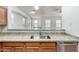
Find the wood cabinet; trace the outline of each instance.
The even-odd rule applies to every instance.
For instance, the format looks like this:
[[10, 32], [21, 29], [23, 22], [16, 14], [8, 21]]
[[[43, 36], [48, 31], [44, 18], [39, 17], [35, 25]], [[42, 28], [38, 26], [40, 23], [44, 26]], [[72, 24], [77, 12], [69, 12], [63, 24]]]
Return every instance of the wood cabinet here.
[[0, 42], [0, 53], [2, 50], [2, 45], [1, 47], [2, 44]]
[[0, 26], [5, 26], [7, 23], [7, 9], [5, 7], [1, 7], [0, 5]]
[[54, 42], [42, 42], [41, 45], [41, 47], [55, 47], [56, 45], [56, 43]]
[[78, 43], [76, 42], [59, 42], [57, 45], [57, 51], [60, 52], [78, 52]]
[[40, 50], [40, 52], [56, 52], [56, 47], [41, 47]]
[[25, 43], [25, 51], [28, 52], [39, 52], [40, 50], [39, 51], [40, 45], [40, 43], [38, 42], [29, 42]]
[[3, 46], [8, 47], [23, 47], [24, 45], [24, 43], [22, 42], [3, 42]]
[[1, 48], [0, 48], [2, 52], [56, 52], [56, 42], [2, 42], [1, 44]]
[[14, 52], [14, 48], [12, 47], [2, 47], [2, 51], [5, 52]]
[[18, 52], [25, 52], [25, 47], [15, 47], [15, 50], [13, 51]]
[[56, 44], [55, 42], [44, 42], [46, 43], [41, 43], [40, 51], [43, 52], [56, 52], [57, 49]]
[[0, 52], [58, 52], [56, 51], [61, 52], [77, 52], [78, 50], [78, 44], [76, 41], [75, 43], [71, 42], [63, 42], [57, 43], [59, 42], [55, 43], [57, 42], [1, 42], [0, 45]]
[[56, 42], [31, 42], [33, 43], [29, 42], [31, 43], [26, 43], [26, 49], [25, 50], [29, 52], [55, 52], [56, 50]]
[[29, 42], [25, 43], [25, 46], [28, 47], [39, 47], [40, 45], [40, 43], [38, 42]]
[[3, 51], [5, 52], [9, 51], [20, 52], [24, 52], [25, 51], [24, 47], [24, 43], [20, 42], [3, 42]]
[[40, 51], [40, 47], [26, 47], [25, 50], [27, 52], [39, 52]]
[[0, 53], [2, 50], [0, 46], [0, 48]]

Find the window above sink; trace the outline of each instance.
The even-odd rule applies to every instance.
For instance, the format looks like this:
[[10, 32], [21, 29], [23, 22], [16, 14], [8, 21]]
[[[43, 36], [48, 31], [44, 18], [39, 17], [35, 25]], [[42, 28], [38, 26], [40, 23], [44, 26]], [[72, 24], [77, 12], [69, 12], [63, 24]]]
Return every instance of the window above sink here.
[[[28, 6], [30, 7], [26, 6], [25, 7], [23, 6], [14, 6], [16, 7], [9, 6], [8, 9], [8, 30], [17, 31], [15, 30], [20, 31], [25, 31], [23, 30], [28, 31], [26, 30], [31, 31], [37, 31], [35, 30], [40, 31], [44, 30], [43, 31], [45, 30], [46, 31], [51, 31], [58, 28], [62, 29], [61, 25], [62, 26], [62, 24], [61, 24], [62, 22], [60, 24], [58, 20], [57, 22], [58, 19], [63, 20], [61, 19], [62, 17], [58, 14], [60, 14], [62, 13], [58, 11], [58, 12], [55, 10], [57, 7], [57, 10], [61, 10], [61, 7], [59, 6], [50, 6], [52, 7], [48, 6], [39, 6], [39, 9], [34, 11], [36, 12], [34, 14], [30, 14], [30, 12], [34, 10], [32, 7], [33, 6]], [[54, 7], [55, 9], [53, 9]], [[27, 11], [24, 11], [25, 10]]]

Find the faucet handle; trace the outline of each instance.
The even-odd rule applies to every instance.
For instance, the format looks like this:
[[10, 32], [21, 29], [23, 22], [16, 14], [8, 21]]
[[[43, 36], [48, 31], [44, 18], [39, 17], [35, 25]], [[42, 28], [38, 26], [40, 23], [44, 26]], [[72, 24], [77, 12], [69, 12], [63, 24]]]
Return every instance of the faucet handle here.
[[50, 36], [47, 36], [47, 39], [50, 39]]
[[32, 39], [34, 39], [34, 36], [29, 37]]

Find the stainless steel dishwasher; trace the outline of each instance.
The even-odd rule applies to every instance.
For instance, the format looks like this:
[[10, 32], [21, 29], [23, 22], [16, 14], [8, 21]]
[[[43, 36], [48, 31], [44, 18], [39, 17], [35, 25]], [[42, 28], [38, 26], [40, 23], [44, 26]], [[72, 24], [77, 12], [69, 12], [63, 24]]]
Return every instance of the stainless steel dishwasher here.
[[60, 52], [78, 52], [78, 43], [76, 42], [57, 42], [57, 51]]

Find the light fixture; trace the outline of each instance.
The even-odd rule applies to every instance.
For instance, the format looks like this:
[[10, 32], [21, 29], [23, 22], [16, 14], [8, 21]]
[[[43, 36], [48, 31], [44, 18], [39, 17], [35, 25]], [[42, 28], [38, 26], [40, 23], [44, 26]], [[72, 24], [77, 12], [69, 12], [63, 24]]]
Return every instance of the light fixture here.
[[34, 9], [37, 10], [39, 9], [39, 6], [34, 6]]
[[31, 14], [35, 14], [36, 12], [39, 8], [39, 6], [34, 6], [34, 10], [31, 11]]
[[35, 10], [32, 10], [31, 13], [34, 14], [35, 14]]
[[35, 12], [33, 11], [30, 12], [33, 14], [35, 14]]

